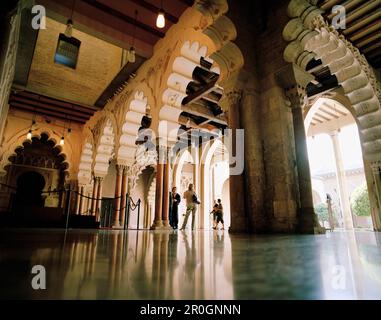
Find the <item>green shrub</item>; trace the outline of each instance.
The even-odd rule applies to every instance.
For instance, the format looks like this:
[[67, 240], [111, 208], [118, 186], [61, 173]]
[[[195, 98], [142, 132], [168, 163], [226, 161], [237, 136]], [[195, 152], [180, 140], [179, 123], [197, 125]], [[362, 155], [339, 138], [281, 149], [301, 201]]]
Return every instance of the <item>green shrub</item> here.
[[358, 216], [369, 216], [371, 211], [370, 206], [368, 191], [366, 185], [362, 185], [362, 186], [357, 187], [353, 192], [351, 196], [351, 206], [353, 214], [357, 215]]
[[315, 205], [314, 209], [316, 214], [317, 214], [319, 220], [324, 221], [329, 221], [328, 210], [327, 205], [324, 203], [320, 203], [316, 205]]

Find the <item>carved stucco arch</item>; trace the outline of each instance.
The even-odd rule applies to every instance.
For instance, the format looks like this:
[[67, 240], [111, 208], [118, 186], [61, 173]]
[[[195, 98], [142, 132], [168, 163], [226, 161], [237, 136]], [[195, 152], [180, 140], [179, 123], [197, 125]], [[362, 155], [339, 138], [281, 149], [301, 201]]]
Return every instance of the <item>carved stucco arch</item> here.
[[284, 58], [288, 62], [297, 64], [305, 70], [308, 64], [313, 58], [321, 60], [323, 65], [329, 68], [332, 75], [335, 75], [338, 81], [355, 110], [355, 118], [363, 139], [363, 148], [367, 159], [371, 161], [381, 161], [381, 121], [380, 98], [380, 89], [372, 69], [362, 54], [349, 42], [332, 27], [328, 25], [321, 15], [323, 11], [315, 6], [308, 0], [292, 0], [288, 7], [288, 15], [292, 18], [285, 27], [283, 31], [283, 38], [289, 43], [284, 52]]
[[[160, 137], [171, 144], [176, 141], [178, 129], [180, 128], [178, 122], [181, 112], [181, 102], [185, 95], [185, 90], [187, 83], [192, 80], [191, 70], [187, 70], [193, 65], [199, 65], [199, 60], [200, 56], [213, 60], [214, 71], [220, 74], [219, 82], [228, 77], [234, 72], [243, 66], [244, 60], [242, 53], [239, 49], [232, 41], [236, 38], [237, 34], [234, 24], [228, 17], [222, 15], [228, 11], [228, 5], [226, 0], [221, 0], [203, 1], [201, 0], [196, 2], [192, 8], [184, 13], [184, 20], [187, 15], [191, 15], [191, 10], [195, 10], [202, 14], [199, 25], [185, 31], [185, 36], [189, 31], [189, 35], [202, 32], [202, 37], [198, 37], [197, 41], [192, 41], [192, 37], [182, 39], [178, 46], [181, 50], [174, 51], [167, 68], [167, 87], [163, 89], [162, 98], [162, 105], [160, 109], [158, 131]], [[177, 81], [179, 84], [174, 86]]]
[[173, 167], [173, 182], [172, 186], [176, 186], [180, 191], [182, 169], [185, 161], [188, 156], [192, 159], [192, 162], [195, 166], [198, 165], [197, 161], [195, 161], [195, 160], [190, 149], [191, 148], [185, 148], [179, 152], [176, 156]]
[[94, 169], [93, 167], [94, 176], [99, 177], [105, 177], [107, 174], [109, 166], [109, 161], [114, 157], [115, 147], [115, 126], [110, 118], [106, 118], [103, 122], [100, 127], [100, 133], [96, 147], [95, 152]]
[[[59, 156], [62, 156], [64, 159], [63, 163], [67, 164], [67, 168], [64, 170], [66, 179], [70, 177], [70, 170], [72, 170], [72, 160], [73, 148], [69, 142], [65, 140], [65, 145], [61, 146], [59, 143], [62, 135], [49, 128], [45, 127], [38, 127], [33, 130], [32, 134], [32, 138], [36, 138], [41, 139], [41, 135], [45, 133], [48, 137], [48, 141], [52, 141], [54, 144], [53, 148], [57, 148], [60, 152]], [[19, 130], [17, 134], [16, 134], [8, 141], [4, 144], [3, 148], [4, 152], [1, 159], [0, 166], [0, 174], [4, 175], [7, 173], [5, 167], [11, 163], [9, 159], [11, 156], [16, 155], [15, 150], [18, 148], [23, 148], [23, 144], [29, 140], [26, 137], [30, 127]]]
[[[203, 212], [204, 226], [207, 226], [209, 222], [209, 217], [208, 213], [212, 205], [210, 201], [211, 193], [209, 182], [208, 176], [210, 172], [212, 159], [215, 152], [218, 147], [221, 146], [226, 149], [226, 155], [228, 156], [228, 150], [226, 147], [222, 138], [218, 138], [208, 143], [203, 147], [201, 155], [201, 169], [202, 167], [201, 173], [203, 176], [203, 184], [202, 188], [203, 192], [202, 197], [203, 195]], [[229, 161], [228, 157], [227, 159], [225, 160]]]
[[117, 156], [117, 163], [120, 164], [129, 166], [133, 164], [135, 160], [135, 154], [137, 149], [136, 142], [135, 144], [137, 138], [143, 117], [149, 113], [150, 107], [148, 102], [148, 98], [143, 91], [136, 90], [132, 98], [129, 102], [127, 111], [125, 113], [124, 119], [119, 140], [119, 146]]
[[87, 185], [91, 183], [92, 175], [93, 158], [94, 152], [94, 145], [90, 139], [86, 139], [84, 145], [82, 149], [80, 161], [79, 166], [78, 177], [78, 181], [79, 185]]
[[135, 162], [129, 168], [129, 173], [128, 171], [129, 179], [129, 188], [130, 192], [135, 188], [140, 175], [146, 167], [152, 166], [156, 172], [157, 162], [157, 153], [155, 149], [146, 149], [145, 145], [140, 145], [136, 151]]

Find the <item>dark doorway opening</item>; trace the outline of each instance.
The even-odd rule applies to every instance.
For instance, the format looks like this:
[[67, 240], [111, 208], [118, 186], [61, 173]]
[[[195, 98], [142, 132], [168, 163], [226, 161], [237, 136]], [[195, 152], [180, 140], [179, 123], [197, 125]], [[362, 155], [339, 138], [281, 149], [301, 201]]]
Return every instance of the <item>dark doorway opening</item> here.
[[23, 206], [44, 207], [44, 199], [42, 196], [42, 192], [45, 186], [45, 180], [43, 176], [39, 173], [35, 171], [30, 171], [22, 174], [17, 180], [17, 192], [15, 197], [16, 201], [15, 206]]

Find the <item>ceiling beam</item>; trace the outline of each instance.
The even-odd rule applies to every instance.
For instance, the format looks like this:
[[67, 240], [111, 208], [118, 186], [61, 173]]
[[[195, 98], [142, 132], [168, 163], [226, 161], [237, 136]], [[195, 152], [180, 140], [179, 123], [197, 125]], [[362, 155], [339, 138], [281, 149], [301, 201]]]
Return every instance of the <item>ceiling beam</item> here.
[[24, 104], [34, 107], [37, 111], [39, 109], [47, 111], [55, 111], [75, 117], [82, 119], [86, 122], [92, 115], [87, 114], [71, 109], [57, 107], [53, 107], [52, 105], [34, 101], [29, 99], [17, 96], [11, 96], [10, 101], [11, 104], [15, 102], [17, 103]]
[[346, 17], [346, 24], [350, 24], [353, 21], [365, 15], [369, 12], [375, 9], [376, 9], [379, 4], [379, 0], [370, 0], [361, 5], [349, 13]]
[[183, 105], [187, 105], [192, 103], [197, 100], [202, 98], [205, 94], [206, 95], [213, 90], [218, 79], [215, 79], [215, 80], [208, 83], [203, 87], [199, 90], [191, 94], [184, 98], [183, 103]]
[[367, 25], [371, 23], [381, 17], [381, 8], [375, 11], [368, 14], [354, 21], [349, 25], [348, 25], [346, 29], [342, 30], [342, 33], [345, 35], [350, 34]]
[[353, 42], [363, 38], [368, 35], [376, 31], [381, 28], [381, 19], [377, 20], [368, 25], [364, 26], [363, 28], [356, 32], [348, 36], [349, 40]]
[[132, 25], [134, 25], [138, 28], [147, 32], [154, 36], [158, 37], [159, 38], [164, 38], [165, 34], [165, 33], [162, 32], [130, 17], [130, 16], [126, 15], [123, 13], [95, 0], [81, 0], [84, 2], [114, 17], [124, 21]]
[[11, 108], [13, 108], [23, 110], [32, 113], [38, 114], [44, 116], [52, 117], [68, 121], [69, 120], [76, 123], [85, 124], [86, 122], [85, 120], [81, 120], [77, 117], [73, 117], [69, 115], [69, 116], [61, 112], [62, 113], [50, 111], [44, 111], [37, 109], [34, 107], [29, 105], [13, 102], [11, 103], [10, 104]]
[[227, 125], [227, 120], [226, 122], [223, 118], [214, 116], [213, 112], [205, 106], [193, 103], [182, 107], [181, 110], [190, 114], [207, 119], [208, 119], [208, 122], [212, 121], [219, 124], [226, 125]]
[[[146, 9], [150, 11], [155, 14], [158, 14], [160, 8], [157, 7], [146, 1], [142, 0], [129, 0], [129, 1], [134, 3], [141, 7]], [[170, 22], [174, 23], [174, 24], [178, 22], [179, 19], [166, 11], [165, 12], [165, 16]]]
[[21, 91], [23, 92], [19, 92], [12, 94], [11, 98], [23, 98], [36, 103], [42, 103], [46, 105], [49, 105], [50, 108], [57, 108], [61, 109], [65, 112], [71, 110], [76, 112], [80, 112], [80, 114], [84, 114], [90, 117], [98, 110], [90, 109], [88, 109], [84, 107], [49, 98], [47, 97], [36, 94], [33, 94], [29, 92]]
[[325, 104], [324, 104], [318, 109], [322, 112], [328, 115], [333, 117], [334, 118], [338, 118], [340, 117], [336, 114], [331, 111], [333, 111], [330, 107]]
[[194, 2], [194, 0], [179, 0], [177, 1], [181, 2], [190, 7], [193, 6]]

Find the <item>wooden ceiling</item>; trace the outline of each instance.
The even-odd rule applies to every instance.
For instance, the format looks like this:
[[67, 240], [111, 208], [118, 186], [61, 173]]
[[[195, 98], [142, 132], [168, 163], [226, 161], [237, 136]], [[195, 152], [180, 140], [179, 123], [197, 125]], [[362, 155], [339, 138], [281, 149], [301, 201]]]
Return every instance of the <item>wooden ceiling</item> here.
[[[173, 24], [177, 23], [179, 18], [186, 9], [193, 5], [194, 0], [166, 0], [164, 1], [156, 0], [54, 0], [37, 0], [36, 2], [43, 5], [47, 8], [49, 16], [63, 23], [71, 16], [74, 23], [74, 27], [124, 48], [129, 49], [133, 41], [137, 53], [145, 58], [149, 58], [152, 54], [153, 47], [157, 41], [164, 37], [167, 31]], [[163, 4], [163, 8], [166, 18], [166, 26], [162, 29], [156, 28], [156, 18], [161, 6], [161, 1]], [[137, 10], [137, 18], [135, 14]]]
[[344, 35], [354, 45], [364, 54], [370, 64], [376, 69], [381, 68], [381, 0], [318, 0], [318, 6], [325, 11], [324, 17], [331, 23], [334, 16], [331, 9], [336, 5], [341, 5], [345, 7], [346, 13], [346, 28], [338, 31]]
[[[163, 1], [157, 0], [36, 0], [36, 4], [45, 6], [49, 18], [63, 24], [71, 17], [74, 23], [74, 29], [122, 48], [127, 49], [134, 45], [137, 54], [135, 63], [122, 66], [119, 72], [112, 81], [98, 92], [98, 98], [93, 105], [74, 98], [64, 98], [60, 96], [47, 96], [50, 94], [30, 88], [30, 75], [32, 63], [36, 58], [36, 52], [38, 33], [30, 27], [32, 16], [29, 9], [24, 10], [23, 15], [19, 45], [20, 51], [17, 58], [17, 67], [13, 89], [9, 102], [11, 107], [43, 115], [49, 118], [60, 118], [83, 124], [98, 110], [104, 106], [109, 98], [134, 74], [144, 61], [152, 56], [153, 48], [157, 41], [164, 37], [169, 28], [178, 21], [183, 12], [189, 7], [193, 5], [194, 0], [167, 0]], [[156, 28], [156, 19], [162, 3], [166, 19], [166, 26], [162, 29]], [[46, 80], [50, 74], [45, 74], [45, 84], [50, 88], [51, 84]], [[51, 76], [58, 77], [52, 70]], [[44, 68], [45, 73], [49, 73], [48, 68]], [[60, 81], [68, 81], [66, 78]], [[98, 54], [94, 50], [94, 55]]]
[[18, 109], [36, 114], [45, 116], [47, 119], [56, 118], [81, 124], [85, 124], [98, 109], [94, 107], [86, 106], [73, 103], [51, 98], [43, 95], [23, 90], [12, 90], [9, 100], [10, 108]]
[[321, 124], [328, 121], [336, 120], [345, 116], [349, 114], [349, 112], [346, 108], [341, 105], [337, 103], [327, 103], [325, 102], [321, 104], [319, 108], [314, 114], [311, 121], [311, 125], [314, 126]]

